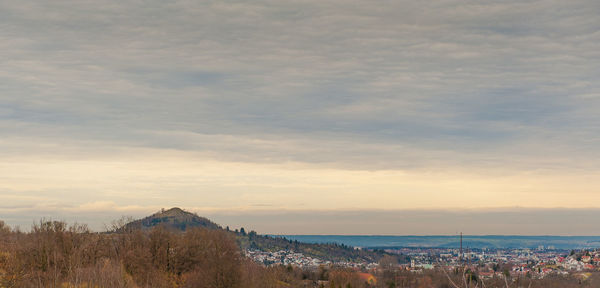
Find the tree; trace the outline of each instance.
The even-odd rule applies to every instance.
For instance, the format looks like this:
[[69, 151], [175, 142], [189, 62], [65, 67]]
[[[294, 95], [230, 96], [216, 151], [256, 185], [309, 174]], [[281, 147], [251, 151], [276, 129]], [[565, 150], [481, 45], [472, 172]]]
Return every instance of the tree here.
[[385, 255], [380, 259], [379, 263], [379, 267], [382, 273], [382, 282], [385, 283], [391, 287], [395, 287], [397, 283], [396, 282], [396, 273], [398, 269], [398, 259], [394, 256], [389, 255]]

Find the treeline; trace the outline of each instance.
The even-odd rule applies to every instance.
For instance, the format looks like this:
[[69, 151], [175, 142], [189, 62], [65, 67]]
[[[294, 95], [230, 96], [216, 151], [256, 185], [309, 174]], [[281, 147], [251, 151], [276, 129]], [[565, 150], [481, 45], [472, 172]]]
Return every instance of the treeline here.
[[444, 288], [481, 288], [485, 287], [490, 288], [591, 288], [600, 287], [600, 275], [596, 273], [591, 274], [585, 278], [569, 275], [549, 275], [542, 279], [533, 279], [529, 277], [510, 277], [506, 278], [501, 277], [487, 278], [480, 278], [475, 271], [464, 270], [458, 269], [445, 273], [440, 269], [423, 270], [418, 272], [405, 270], [396, 270], [381, 271], [378, 274], [380, 278], [377, 287]]
[[250, 288], [289, 287], [352, 287], [356, 288], [369, 287], [354, 271], [339, 268], [323, 267], [313, 270], [305, 270], [289, 266], [264, 267], [245, 257], [236, 242], [236, 233], [202, 228], [188, 229], [185, 233], [175, 232], [159, 226], [147, 231], [123, 229], [118, 233], [96, 233], [89, 230], [86, 225], [75, 224], [70, 226], [61, 221], [41, 221], [33, 226], [29, 233], [11, 229], [0, 221], [0, 287], [196, 287], [225, 288], [246, 287]]
[[477, 277], [477, 272], [469, 272], [467, 279], [459, 270], [449, 273], [437, 270], [417, 272], [398, 269], [398, 259], [389, 255], [382, 256], [377, 271], [361, 271], [331, 266], [323, 266], [311, 269], [302, 269], [290, 266], [277, 266], [265, 267], [245, 257], [236, 242], [236, 233], [202, 228], [188, 229], [185, 233], [175, 232], [159, 226], [146, 231], [123, 229], [118, 233], [93, 233], [84, 225], [70, 225], [57, 221], [41, 221], [33, 226], [30, 232], [23, 232], [9, 228], [0, 221], [0, 287], [76, 287], [80, 288], [103, 287], [149, 287], [256, 288], [310, 287], [317, 288], [434, 287], [444, 288], [457, 287], [600, 287], [595, 274], [584, 280], [572, 277], [556, 277], [538, 280], [526, 278], [505, 280], [500, 278], [483, 280]]
[[245, 282], [252, 283], [250, 275], [244, 275], [244, 262], [234, 241], [224, 233], [218, 231], [202, 229], [191, 230], [184, 234], [177, 234], [158, 228], [146, 233], [139, 230], [120, 233], [93, 233], [84, 225], [67, 226], [65, 222], [51, 221], [43, 221], [33, 226], [31, 232], [25, 233], [12, 231], [3, 225], [0, 240], [2, 279], [0, 283], [5, 287], [189, 287], [235, 287], [239, 283]]

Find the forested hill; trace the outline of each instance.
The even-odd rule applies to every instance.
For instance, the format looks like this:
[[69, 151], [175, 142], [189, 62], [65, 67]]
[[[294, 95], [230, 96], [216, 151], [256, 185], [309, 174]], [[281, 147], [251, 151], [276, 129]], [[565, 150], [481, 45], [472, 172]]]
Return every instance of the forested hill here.
[[222, 227], [206, 218], [197, 215], [183, 210], [179, 208], [172, 208], [167, 210], [162, 210], [154, 214], [144, 218], [127, 223], [116, 231], [149, 230], [155, 227], [160, 226], [171, 231], [179, 231], [184, 232], [189, 229], [199, 227], [211, 230], [220, 230], [231, 234], [236, 239], [238, 244], [242, 250], [253, 249], [264, 251], [269, 251], [290, 250], [296, 252], [303, 253], [304, 255], [334, 262], [343, 262], [347, 261], [356, 262], [376, 262], [385, 254], [381, 251], [357, 250], [352, 247], [341, 244], [317, 244], [303, 243], [286, 239], [281, 237], [276, 237], [260, 235], [253, 231], [247, 233], [243, 228], [238, 231], [231, 231]]
[[144, 218], [127, 223], [122, 229], [129, 230], [134, 230], [138, 229], [145, 230], [151, 229], [156, 226], [162, 226], [168, 230], [183, 231], [187, 230], [188, 228], [201, 227], [209, 229], [221, 229], [221, 227], [208, 219], [175, 207], [168, 210], [162, 210], [154, 214]]

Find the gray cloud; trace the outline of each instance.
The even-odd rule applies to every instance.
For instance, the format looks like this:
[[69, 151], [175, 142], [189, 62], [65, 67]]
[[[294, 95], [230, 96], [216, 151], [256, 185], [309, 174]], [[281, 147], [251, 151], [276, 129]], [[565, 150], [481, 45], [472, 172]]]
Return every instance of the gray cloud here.
[[[3, 1], [0, 5], [0, 154], [2, 160], [34, 156], [79, 160], [116, 157], [137, 150], [184, 151], [223, 161], [278, 164], [292, 162], [346, 170], [467, 170], [485, 173], [496, 169], [515, 172], [549, 170], [595, 175], [599, 172], [600, 48], [600, 4], [590, 0], [562, 1], [384, 1], [304, 1], [300, 2], [262, 1], [60, 1]], [[49, 193], [75, 193], [47, 189], [30, 193], [36, 197]], [[8, 203], [9, 208], [34, 201], [30, 199]], [[20, 193], [6, 188], [0, 196], [14, 196]], [[68, 205], [81, 205], [88, 192]]]
[[[134, 145], [182, 148], [175, 137], [169, 144], [144, 131], [180, 130], [203, 135], [225, 134], [269, 139], [274, 137], [340, 141], [388, 145], [455, 152], [456, 156], [443, 160], [450, 165], [468, 153], [499, 160], [533, 142], [550, 144], [553, 155], [573, 155], [588, 159], [598, 155], [597, 144], [597, 84], [600, 45], [597, 21], [592, 21], [600, 8], [594, 1], [460, 2], [446, 1], [423, 4], [407, 2], [323, 2], [283, 3], [275, 1], [243, 2], [115, 2], [56, 1], [50, 2], [4, 2], [2, 9], [3, 68], [0, 73], [3, 121], [16, 121], [48, 131], [50, 138], [61, 137], [118, 141]], [[361, 150], [361, 162], [374, 168], [386, 168], [376, 148]], [[277, 157], [312, 162], [311, 157], [294, 157], [295, 151], [276, 149]], [[334, 162], [351, 164], [356, 154], [338, 153]], [[211, 146], [215, 154], [231, 154]], [[23, 134], [3, 128], [4, 134]], [[403, 160], [404, 155], [391, 155]], [[531, 160], [531, 165], [544, 164]]]

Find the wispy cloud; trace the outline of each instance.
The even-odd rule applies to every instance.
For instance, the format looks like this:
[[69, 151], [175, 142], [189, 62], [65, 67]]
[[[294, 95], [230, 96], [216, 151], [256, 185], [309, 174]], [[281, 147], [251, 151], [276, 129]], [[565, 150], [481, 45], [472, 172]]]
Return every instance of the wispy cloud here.
[[[261, 1], [200, 2], [128, 1], [5, 1], [0, 4], [0, 130], [0, 152], [2, 180], [0, 197], [16, 197], [24, 194], [54, 202], [58, 195], [81, 195], [55, 203], [75, 206], [111, 200], [123, 207], [130, 205], [152, 206], [159, 201], [134, 202], [141, 193], [173, 200], [192, 188], [206, 189], [215, 195], [211, 208], [247, 193], [243, 188], [222, 188], [255, 176], [267, 186], [294, 182], [276, 192], [251, 192], [259, 198], [268, 194], [280, 201], [271, 205], [301, 205], [302, 180], [326, 171], [325, 180], [356, 176], [361, 180], [376, 172], [415, 177], [416, 181], [365, 180], [362, 193], [371, 193], [373, 185], [378, 196], [391, 202], [407, 199], [408, 205], [422, 206], [410, 192], [440, 190], [449, 196], [460, 191], [420, 182], [428, 177], [432, 183], [443, 183], [460, 174], [461, 194], [482, 195], [468, 205], [482, 207], [492, 200], [492, 193], [526, 194], [528, 198], [550, 199], [544, 205], [555, 206], [562, 201], [572, 208], [572, 196], [592, 195], [600, 186], [594, 180], [598, 174], [600, 89], [600, 23], [596, 20], [600, 7], [595, 1], [439, 1], [419, 3], [410, 1], [305, 1], [301, 2]], [[190, 179], [211, 169], [194, 167], [195, 163], [212, 163], [223, 177], [212, 181], [210, 188]], [[344, 199], [346, 186], [332, 187], [319, 183], [331, 198]], [[349, 201], [332, 202], [349, 207], [365, 201], [359, 196], [348, 196]], [[263, 176], [223, 167], [263, 170]], [[168, 161], [178, 161], [183, 170], [166, 169]], [[110, 199], [124, 190], [131, 194], [129, 198]], [[300, 168], [312, 171], [310, 175], [288, 172]], [[536, 189], [523, 189], [524, 182], [541, 186]], [[107, 184], [116, 171], [124, 172]], [[152, 169], [132, 168], [143, 163]], [[9, 206], [25, 204], [12, 199]]]

